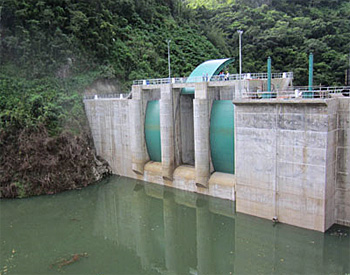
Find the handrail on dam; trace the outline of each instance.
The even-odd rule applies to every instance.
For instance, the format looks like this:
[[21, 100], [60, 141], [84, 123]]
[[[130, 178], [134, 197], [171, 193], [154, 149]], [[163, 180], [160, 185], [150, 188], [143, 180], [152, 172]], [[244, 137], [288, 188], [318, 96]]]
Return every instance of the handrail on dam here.
[[[132, 85], [155, 85], [168, 84], [172, 83], [173, 84], [184, 83], [207, 82], [205, 81], [212, 82], [221, 81], [225, 80], [229, 81], [242, 80], [253, 80], [255, 79], [264, 80], [268, 79], [268, 73], [245, 73], [243, 74], [232, 74], [228, 76], [222, 75], [215, 75], [209, 78], [205, 76], [188, 77], [184, 77], [164, 78], [154, 79], [134, 80]], [[293, 78], [293, 72], [284, 72], [280, 73], [272, 73], [271, 78]]]
[[112, 99], [110, 98], [117, 99], [128, 99], [130, 97], [131, 93], [131, 92], [129, 93], [122, 93], [104, 94], [100, 94], [88, 95], [84, 95], [83, 99], [85, 100], [100, 99]]
[[256, 99], [282, 98], [286, 99], [293, 98], [303, 98], [307, 99], [318, 98], [329, 98], [333, 95], [337, 95], [350, 96], [350, 86], [314, 86], [310, 91], [308, 86], [291, 86], [284, 90], [262, 91], [245, 91], [243, 98]]

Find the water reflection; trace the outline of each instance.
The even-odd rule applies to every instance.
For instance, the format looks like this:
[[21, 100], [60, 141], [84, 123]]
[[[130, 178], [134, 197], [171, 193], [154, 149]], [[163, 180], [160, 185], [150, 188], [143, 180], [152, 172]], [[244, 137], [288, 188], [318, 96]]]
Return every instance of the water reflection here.
[[333, 273], [342, 274], [349, 273], [350, 252], [349, 229], [344, 237], [333, 236], [332, 232], [325, 234], [280, 224], [273, 226], [272, 222], [243, 215], [235, 215], [232, 202], [206, 197], [199, 195], [123, 178], [119, 178], [117, 182], [99, 189], [98, 194], [97, 209], [95, 217], [95, 234], [116, 242], [120, 245], [133, 250], [140, 259], [143, 270], [154, 271], [164, 274], [221, 274], [292, 273]]
[[[7, 274], [210, 274], [350, 274], [350, 244], [349, 229], [340, 228], [343, 235], [339, 236], [336, 228], [325, 234], [281, 224], [274, 226], [271, 221], [234, 213], [234, 204], [229, 201], [212, 198], [120, 177], [111, 177], [107, 182], [78, 191], [68, 192], [53, 196], [45, 196], [20, 200], [1, 200], [0, 231], [0, 274]], [[88, 256], [73, 264], [65, 266], [61, 269], [51, 268], [52, 264], [63, 258], [71, 257], [73, 253], [84, 253]]]
[[99, 189], [94, 232], [106, 239], [112, 240], [125, 247], [134, 251], [140, 259], [143, 269], [156, 271], [161, 273], [172, 272], [178, 274], [214, 273], [227, 274], [233, 272], [234, 246], [234, 219], [211, 212], [210, 207], [214, 211], [220, 209], [220, 203], [224, 204], [222, 212], [233, 216], [233, 202], [216, 200], [211, 201], [203, 197], [199, 197], [195, 194], [174, 190], [151, 184], [142, 184], [137, 181], [120, 178], [117, 184], [112, 184]]

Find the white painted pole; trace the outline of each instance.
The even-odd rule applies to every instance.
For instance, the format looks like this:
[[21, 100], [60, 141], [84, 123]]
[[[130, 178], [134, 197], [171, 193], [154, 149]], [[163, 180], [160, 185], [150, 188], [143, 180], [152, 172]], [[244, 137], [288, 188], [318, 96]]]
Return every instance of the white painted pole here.
[[239, 97], [243, 98], [242, 97], [241, 83], [242, 75], [242, 60], [241, 43], [241, 39], [243, 31], [241, 30], [236, 31], [238, 32], [239, 36]]
[[170, 55], [170, 44], [171, 40], [169, 39], [167, 40], [168, 50], [168, 65], [169, 79], [170, 81], [171, 75], [171, 70]]

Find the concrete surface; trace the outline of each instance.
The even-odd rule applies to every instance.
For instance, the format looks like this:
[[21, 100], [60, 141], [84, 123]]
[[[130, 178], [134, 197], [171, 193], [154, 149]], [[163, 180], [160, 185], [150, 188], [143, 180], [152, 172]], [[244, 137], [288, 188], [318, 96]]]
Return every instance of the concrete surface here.
[[336, 152], [337, 160], [335, 196], [336, 198], [336, 220], [338, 224], [350, 226], [350, 98], [339, 98], [338, 119], [338, 139]]
[[236, 113], [236, 201], [237, 211], [269, 219], [276, 217], [282, 222], [323, 232], [336, 222], [335, 213], [336, 200], [335, 195], [336, 147], [337, 125], [337, 100], [331, 99], [329, 100], [293, 100], [289, 101], [279, 100], [265, 102], [255, 101], [234, 101]]

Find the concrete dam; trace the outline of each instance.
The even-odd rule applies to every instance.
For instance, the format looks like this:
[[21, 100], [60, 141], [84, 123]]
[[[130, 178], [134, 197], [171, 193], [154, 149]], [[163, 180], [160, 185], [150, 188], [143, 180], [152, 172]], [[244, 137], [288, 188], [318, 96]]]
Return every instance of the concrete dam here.
[[[217, 73], [230, 61], [226, 59], [203, 62], [197, 69], [197, 73], [187, 78], [172, 78], [134, 81], [129, 97], [104, 98], [97, 96], [83, 100], [97, 153], [109, 162], [114, 174], [142, 180], [229, 200], [236, 202], [236, 211], [305, 228], [324, 232], [335, 223], [350, 226], [350, 98], [330, 90], [297, 91], [291, 87], [293, 73], [263, 74], [251, 74], [224, 76]], [[200, 66], [204, 66], [206, 74], [202, 74]], [[265, 92], [270, 83], [272, 89]]]

